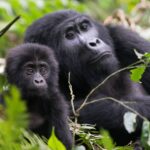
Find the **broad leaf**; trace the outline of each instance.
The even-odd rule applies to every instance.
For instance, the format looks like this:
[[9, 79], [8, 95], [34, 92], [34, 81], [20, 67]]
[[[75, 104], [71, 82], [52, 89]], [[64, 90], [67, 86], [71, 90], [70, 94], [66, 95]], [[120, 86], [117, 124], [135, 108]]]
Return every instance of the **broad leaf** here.
[[101, 132], [102, 137], [101, 141], [104, 148], [108, 150], [111, 150], [115, 148], [115, 146], [112, 139], [107, 131], [103, 130]]
[[145, 60], [148, 65], [150, 62], [150, 53], [146, 53], [145, 52], [144, 57], [147, 59]]
[[48, 145], [51, 150], [66, 150], [65, 146], [63, 144], [56, 136], [54, 130], [54, 129], [53, 127], [51, 135], [48, 141]]
[[144, 72], [145, 72], [146, 66], [140, 65], [140, 66], [134, 69], [130, 70], [131, 74], [130, 75], [131, 80], [135, 82], [140, 82], [140, 78], [141, 79]]

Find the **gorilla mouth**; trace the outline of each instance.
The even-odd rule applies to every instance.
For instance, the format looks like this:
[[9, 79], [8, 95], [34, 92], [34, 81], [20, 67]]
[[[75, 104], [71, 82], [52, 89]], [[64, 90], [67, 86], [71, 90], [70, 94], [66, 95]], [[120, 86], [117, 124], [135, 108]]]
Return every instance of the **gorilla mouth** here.
[[42, 95], [46, 93], [47, 93], [47, 88], [44, 88], [40, 87], [42, 88], [35, 87], [31, 87], [33, 88], [28, 88], [28, 93], [30, 93], [34, 95], [34, 94], [37, 95]]
[[108, 56], [109, 56], [113, 54], [109, 51], [108, 51], [101, 53], [96, 55], [96, 56], [91, 58], [89, 62], [91, 63], [89, 64], [92, 64], [107, 57]]

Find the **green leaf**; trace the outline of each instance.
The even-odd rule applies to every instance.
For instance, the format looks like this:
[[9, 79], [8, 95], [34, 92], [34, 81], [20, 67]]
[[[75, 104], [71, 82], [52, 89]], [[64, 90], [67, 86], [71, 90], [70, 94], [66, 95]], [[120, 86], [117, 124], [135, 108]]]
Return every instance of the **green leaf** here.
[[146, 66], [142, 65], [140, 65], [140, 66], [134, 69], [130, 70], [131, 74], [130, 75], [131, 80], [135, 82], [139, 82], [142, 77], [143, 73], [145, 72]]
[[150, 148], [150, 122], [149, 121], [145, 121], [143, 122], [142, 131], [141, 142], [145, 150], [149, 150]]
[[10, 123], [15, 123], [16, 126], [20, 128], [21, 127], [22, 129], [22, 127], [26, 128], [28, 124], [28, 117], [27, 110], [26, 106], [25, 101], [21, 100], [21, 96], [19, 90], [14, 86], [13, 85], [10, 89], [10, 91], [9, 95], [5, 95], [4, 100], [5, 98], [6, 106], [6, 115]]
[[114, 149], [115, 150], [133, 150], [133, 147], [129, 146], [119, 146]]
[[145, 52], [144, 57], [150, 58], [150, 53], [146, 53]]
[[54, 127], [52, 130], [51, 136], [48, 141], [48, 145], [50, 149], [51, 147], [51, 150], [66, 150], [65, 146], [63, 144], [56, 136], [54, 131]]
[[30, 132], [24, 131], [23, 132], [23, 137], [24, 137], [21, 142], [22, 142], [21, 145], [21, 150], [51, 150], [46, 143], [47, 143], [46, 140], [47, 139], [43, 139], [37, 135]]
[[145, 52], [144, 57], [147, 59], [145, 60], [148, 65], [150, 62], [150, 53], [146, 53]]
[[[12, 87], [9, 89], [9, 93], [5, 93], [8, 95], [4, 95], [5, 107], [3, 108], [4, 110], [5, 111], [1, 110], [0, 127], [0, 138], [1, 136], [0, 143], [0, 149], [6, 150], [10, 150], [10, 149], [14, 150], [21, 149], [21, 143], [23, 140], [22, 131], [27, 127], [28, 121], [28, 115], [27, 115], [25, 102], [20, 99], [20, 94], [16, 87]], [[30, 150], [29, 148], [28, 150]]]
[[115, 148], [115, 144], [114, 146], [113, 141], [108, 132], [104, 130], [102, 130], [101, 133], [102, 137], [101, 141], [103, 146], [104, 146], [104, 148], [108, 150], [113, 150], [111, 149]]
[[129, 133], [131, 133], [135, 131], [137, 124], [136, 119], [137, 115], [134, 113], [130, 112], [126, 112], [124, 115], [124, 119], [123, 117], [124, 120], [123, 121], [125, 128], [128, 132]]

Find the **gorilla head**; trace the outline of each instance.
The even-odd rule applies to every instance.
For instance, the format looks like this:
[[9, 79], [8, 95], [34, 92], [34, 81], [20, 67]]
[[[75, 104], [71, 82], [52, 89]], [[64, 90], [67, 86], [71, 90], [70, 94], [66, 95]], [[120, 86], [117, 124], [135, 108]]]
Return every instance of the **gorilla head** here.
[[10, 50], [7, 57], [6, 68], [6, 73], [9, 83], [11, 83], [17, 85], [21, 90], [23, 97], [40, 96], [47, 96], [48, 91], [54, 89], [50, 87], [52, 87], [56, 88], [58, 84], [58, 74], [58, 66], [53, 54], [53, 53], [48, 47], [44, 46], [40, 46], [37, 44], [24, 44], [26, 45], [21, 45]]
[[[90, 66], [95, 66], [100, 65], [102, 70], [108, 68], [109, 73], [115, 69], [111, 67], [108, 66], [112, 64], [112, 60], [115, 67], [117, 63], [117, 61], [114, 57], [113, 47], [111, 41], [107, 38], [110, 38], [109, 35], [104, 27], [91, 20], [90, 18], [84, 15], [78, 14], [76, 16], [72, 17], [63, 21], [59, 24], [52, 30], [56, 32], [50, 38], [56, 39], [54, 45], [53, 45], [59, 60], [59, 62], [64, 62], [65, 68], [67, 67], [69, 71], [74, 72], [79, 71], [83, 72], [82, 71], [81, 67], [84, 68], [86, 67], [88, 72]], [[76, 70], [73, 70], [75, 66]], [[105, 66], [107, 63], [107, 67]]]
[[[113, 45], [111, 38], [106, 28], [101, 24], [94, 21], [86, 15], [80, 14], [76, 12], [66, 10], [68, 11], [61, 11], [51, 14], [49, 14], [38, 20], [33, 23], [27, 30], [25, 38], [25, 42], [32, 42], [41, 43], [52, 47], [55, 51], [60, 67], [60, 82], [64, 82], [63, 85], [67, 83], [67, 76], [68, 72], [71, 72], [71, 82], [75, 91], [80, 90], [80, 86], [84, 94], [84, 90], [86, 83], [88, 87], [92, 87], [98, 84], [102, 79], [118, 69], [118, 62], [115, 56]], [[83, 81], [84, 88], [82, 88], [82, 83]], [[90, 90], [86, 90], [86, 92]]]

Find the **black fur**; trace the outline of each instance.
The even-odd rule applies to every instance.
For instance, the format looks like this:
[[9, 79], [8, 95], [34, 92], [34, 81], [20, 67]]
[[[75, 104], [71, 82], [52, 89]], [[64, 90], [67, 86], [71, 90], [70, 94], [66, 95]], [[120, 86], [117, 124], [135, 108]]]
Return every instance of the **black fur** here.
[[[87, 16], [73, 11], [61, 11], [51, 14], [49, 14], [34, 22], [27, 30], [25, 37], [25, 42], [32, 42], [44, 44], [54, 49], [60, 66], [59, 82], [61, 89], [69, 100], [68, 77], [68, 72], [71, 72], [71, 82], [76, 99], [75, 104], [78, 108], [90, 90], [91, 90], [113, 72], [119, 69], [123, 66], [127, 65], [137, 60], [137, 59], [133, 51], [134, 48], [142, 52], [148, 51], [150, 44], [135, 33], [119, 27], [106, 27], [101, 24], [94, 21]], [[80, 123], [87, 123], [96, 124], [98, 128], [102, 127], [108, 129], [118, 144], [122, 145], [139, 136], [140, 133], [142, 120], [138, 117], [138, 126], [136, 132], [133, 134], [128, 134], [123, 125], [123, 115], [129, 110], [108, 98], [109, 99], [88, 105], [81, 110], [79, 118]], [[135, 84], [129, 79], [128, 72], [124, 71], [125, 72], [119, 73], [109, 80], [91, 96], [90, 100], [108, 97], [112, 97], [124, 102], [129, 101], [128, 105], [135, 110], [150, 120], [150, 97], [146, 93], [145, 88], [148, 92], [149, 85], [145, 79], [147, 76], [143, 79], [144, 88], [139, 84]], [[81, 22], [82, 18], [86, 18], [90, 22], [89, 31], [81, 31]], [[65, 32], [70, 29], [69, 34], [69, 35]], [[96, 42], [90, 42], [96, 39]], [[71, 25], [71, 29], [67, 27]], [[71, 39], [65, 39], [69, 37]]]
[[[64, 98], [60, 92], [58, 86], [58, 66], [53, 53], [51, 49], [45, 46], [40, 45], [36, 44], [23, 44], [21, 45], [16, 47], [10, 50], [7, 56], [6, 63], [6, 73], [9, 83], [14, 84], [19, 87], [21, 91], [22, 97], [26, 102], [30, 117], [30, 129], [35, 132], [46, 137], [50, 137], [52, 127], [56, 128], [55, 129], [56, 136], [62, 141], [67, 148], [67, 150], [71, 150], [72, 139], [67, 122], [67, 113], [68, 107], [64, 99]], [[28, 62], [32, 62], [34, 63], [39, 61], [43, 61], [49, 65], [48, 67], [49, 71], [48, 78], [44, 77], [46, 81], [47, 86], [46, 87], [42, 87], [38, 86], [36, 87], [32, 87], [34, 86], [29, 79], [31, 77], [30, 75], [28, 79], [26, 74], [24, 76], [24, 64]]]
[[[129, 65], [137, 61], [139, 60], [135, 54], [134, 50], [138, 51], [140, 53], [150, 52], [150, 42], [148, 41], [147, 41], [141, 37], [135, 32], [132, 31], [128, 29], [126, 29], [120, 26], [109, 26], [107, 27], [108, 29], [111, 37], [112, 37], [114, 45], [115, 45], [115, 50], [117, 57], [118, 58], [120, 62], [122, 67], [128, 66]], [[147, 68], [142, 78], [142, 84], [145, 90], [150, 94], [150, 77], [149, 79], [150, 73], [150, 69], [148, 68]]]

